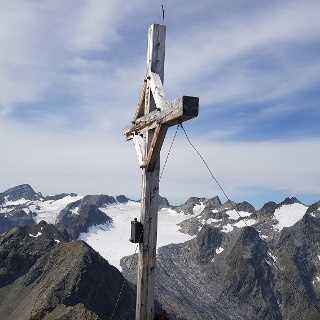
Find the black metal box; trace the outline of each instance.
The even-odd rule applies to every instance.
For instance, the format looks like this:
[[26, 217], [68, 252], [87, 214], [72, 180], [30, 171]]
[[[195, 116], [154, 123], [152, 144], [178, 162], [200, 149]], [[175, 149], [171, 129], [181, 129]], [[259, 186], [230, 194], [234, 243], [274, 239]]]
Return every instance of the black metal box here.
[[133, 243], [142, 243], [143, 241], [143, 227], [142, 223], [137, 221], [137, 218], [136, 218], [132, 221], [131, 222], [131, 235], [129, 241]]

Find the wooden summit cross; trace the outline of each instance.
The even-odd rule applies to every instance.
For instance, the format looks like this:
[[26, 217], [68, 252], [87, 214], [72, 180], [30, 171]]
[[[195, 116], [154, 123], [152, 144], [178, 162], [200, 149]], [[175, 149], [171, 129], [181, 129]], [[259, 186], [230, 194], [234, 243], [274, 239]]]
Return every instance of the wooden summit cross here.
[[163, 87], [164, 71], [165, 49], [166, 26], [157, 24], [149, 26], [148, 35], [147, 64], [147, 72], [143, 87], [140, 96], [137, 108], [131, 128], [125, 130], [125, 135], [128, 140], [133, 139], [137, 150], [140, 166], [142, 169], [142, 181], [141, 214], [140, 220], [143, 228], [143, 235], [137, 240], [132, 242], [139, 242], [138, 264], [137, 277], [137, 289], [136, 320], [153, 320], [154, 316], [154, 293], [156, 250], [159, 186], [160, 152], [168, 127], [173, 126], [193, 118], [197, 117], [199, 106], [199, 97], [183, 96], [172, 102], [166, 100]]

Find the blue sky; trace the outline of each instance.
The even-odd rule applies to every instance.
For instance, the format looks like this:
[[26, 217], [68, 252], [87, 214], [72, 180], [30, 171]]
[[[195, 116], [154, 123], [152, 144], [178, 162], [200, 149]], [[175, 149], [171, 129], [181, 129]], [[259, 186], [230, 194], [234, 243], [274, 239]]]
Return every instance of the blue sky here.
[[[19, 183], [27, 182], [45, 193], [63, 192], [124, 194], [139, 198], [140, 176], [133, 146], [125, 141], [121, 132], [131, 121], [145, 72], [146, 34], [149, 24], [161, 22], [161, 2], [136, 1], [132, 2], [111, 0], [23, 1], [12, 0], [3, 4], [0, 14], [2, 25], [0, 32], [0, 106], [1, 190]], [[320, 1], [181, 1], [164, 1], [167, 30], [165, 76], [164, 85], [168, 98], [184, 95], [200, 96], [200, 117], [185, 124], [191, 135], [232, 197], [237, 200], [246, 199], [258, 205], [270, 199], [280, 200], [286, 195], [296, 195], [307, 203], [320, 199], [320, 107], [320, 34]], [[180, 135], [161, 186], [161, 193], [174, 202], [180, 202], [192, 195], [212, 196], [218, 193], [205, 172]], [[167, 149], [172, 133], [170, 129], [163, 153]]]

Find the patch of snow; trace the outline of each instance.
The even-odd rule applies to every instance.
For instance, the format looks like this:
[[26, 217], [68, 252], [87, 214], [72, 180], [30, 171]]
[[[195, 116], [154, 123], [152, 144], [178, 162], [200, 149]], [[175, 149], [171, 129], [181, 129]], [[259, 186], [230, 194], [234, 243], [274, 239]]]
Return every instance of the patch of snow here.
[[31, 201], [23, 198], [22, 198], [20, 199], [19, 199], [15, 201], [5, 201], [5, 206], [16, 206], [26, 204], [28, 202], [29, 202]]
[[315, 285], [319, 283], [320, 281], [320, 276], [315, 276], [313, 282], [312, 280], [313, 285]]
[[53, 240], [57, 243], [60, 243], [60, 240], [57, 239]]
[[224, 248], [220, 247], [216, 249], [216, 254], [219, 254], [223, 252], [224, 250]]
[[30, 208], [32, 211], [36, 212], [37, 215], [35, 217], [36, 223], [38, 223], [42, 220], [46, 221], [47, 223], [54, 224], [58, 215], [60, 211], [66, 207], [69, 204], [76, 201], [80, 200], [83, 196], [74, 196], [68, 195], [58, 200], [54, 200], [40, 201], [35, 202]]
[[269, 253], [269, 255], [273, 260], [275, 263], [277, 261], [277, 257], [273, 255], [271, 251], [267, 252]]
[[218, 219], [209, 218], [206, 222], [208, 224], [219, 222], [221, 221]]
[[[102, 210], [109, 216], [113, 218], [113, 225], [94, 226], [90, 227], [87, 233], [81, 233], [78, 239], [85, 241], [113, 265], [120, 269], [120, 259], [125, 256], [133, 254], [135, 249], [135, 245], [129, 242], [131, 224], [130, 223], [135, 217], [140, 218], [140, 203], [133, 202], [129, 202], [126, 204], [117, 204], [109, 207]], [[176, 212], [175, 210], [163, 208], [158, 216], [158, 242], [157, 240], [158, 247], [173, 243], [179, 243], [184, 242], [193, 238], [192, 236], [179, 232], [179, 228], [177, 224], [185, 219], [185, 214]]]
[[229, 224], [224, 225], [221, 231], [225, 233], [228, 233], [232, 231], [233, 230], [233, 226], [232, 225], [228, 223]]
[[77, 207], [75, 208], [70, 210], [73, 215], [79, 215], [79, 207]]
[[239, 214], [242, 217], [247, 217], [251, 215], [251, 213], [243, 211], [238, 211], [238, 212], [234, 209], [232, 210], [230, 210], [226, 211], [226, 213], [229, 217], [230, 219], [235, 220], [239, 219]]
[[246, 226], [250, 226], [256, 223], [256, 220], [254, 219], [246, 219], [248, 220], [242, 219], [244, 220], [241, 220], [233, 225], [233, 226], [238, 228], [242, 228]]
[[216, 260], [213, 258], [212, 257], [211, 262], [214, 262]]
[[194, 215], [197, 215], [201, 213], [205, 207], [205, 205], [201, 202], [200, 204], [196, 204], [193, 208], [193, 211]]
[[290, 227], [292, 226], [300, 220], [301, 220], [306, 212], [307, 208], [305, 205], [298, 203], [293, 203], [295, 204], [285, 205], [281, 206], [281, 207], [276, 209], [274, 213], [274, 217], [278, 220], [278, 224], [274, 225], [276, 230], [280, 231], [285, 227]]
[[36, 238], [42, 235], [42, 234], [43, 233], [39, 232], [35, 235], [29, 234], [30, 237]]

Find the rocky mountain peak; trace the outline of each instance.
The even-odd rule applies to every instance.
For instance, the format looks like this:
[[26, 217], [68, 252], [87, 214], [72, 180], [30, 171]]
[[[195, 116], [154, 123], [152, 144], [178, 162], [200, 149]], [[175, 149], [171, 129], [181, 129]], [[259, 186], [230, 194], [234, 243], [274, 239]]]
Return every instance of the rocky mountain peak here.
[[261, 209], [260, 208], [259, 213], [264, 214], [262, 215], [273, 214], [277, 207], [278, 206], [276, 202], [270, 201], [266, 203], [265, 203]]
[[31, 227], [15, 228], [0, 237], [0, 319], [13, 320], [48, 319], [84, 319], [89, 320], [110, 319], [119, 290], [124, 283], [126, 287], [122, 295], [114, 319], [125, 320], [134, 319], [135, 294], [131, 286], [125, 283], [121, 273], [84, 242], [80, 241], [64, 242], [58, 242], [56, 238], [60, 234], [54, 227], [42, 222], [38, 225]]
[[314, 214], [318, 212], [320, 213], [320, 201], [314, 203], [307, 209], [306, 213], [311, 214], [313, 213]]
[[170, 208], [171, 206], [167, 198], [163, 197], [160, 194], [158, 199], [159, 209], [166, 208]]
[[120, 203], [127, 203], [130, 199], [128, 198], [124, 195], [119, 195], [115, 197], [116, 201]]
[[204, 202], [205, 208], [212, 209], [216, 209], [220, 208], [222, 204], [220, 198], [217, 196], [214, 197], [209, 199], [206, 199]]
[[296, 203], [302, 203], [295, 197], [286, 197], [279, 205], [279, 206], [286, 205], [290, 205]]
[[228, 210], [229, 209], [233, 209], [236, 205], [236, 203], [230, 200], [228, 200], [223, 204], [222, 208], [223, 206], [223, 208]]
[[80, 200], [79, 199], [80, 205], [81, 207], [85, 207], [89, 205], [94, 205], [98, 207], [103, 207], [107, 205], [114, 204], [116, 203], [116, 199], [112, 196], [100, 194], [98, 195], [87, 195]]
[[68, 196], [75, 197], [78, 195], [75, 193], [59, 193], [61, 194], [53, 195], [49, 195], [44, 197], [44, 200], [47, 201], [55, 201], [60, 200]]
[[254, 206], [249, 203], [250, 202], [244, 201], [239, 203], [236, 206], [236, 207], [238, 211], [242, 211], [246, 212], [253, 213], [256, 211]]
[[216, 249], [220, 246], [223, 238], [223, 234], [218, 229], [208, 225], [205, 225], [201, 230], [193, 241], [192, 248], [193, 253], [197, 258], [200, 263], [207, 263], [214, 257], [216, 253]]
[[112, 223], [112, 218], [103, 212], [100, 208], [108, 204], [112, 204], [116, 202], [114, 198], [106, 195], [89, 195], [77, 201], [71, 203], [67, 205], [65, 209], [61, 210], [57, 218], [57, 228], [63, 232], [67, 232], [72, 239], [77, 239], [81, 232], [87, 232], [89, 227], [92, 226], [101, 224]]
[[0, 202], [2, 199], [2, 202], [7, 201], [16, 201], [21, 199], [32, 200], [37, 200], [41, 198], [41, 194], [40, 193], [36, 193], [32, 187], [28, 184], [23, 184], [11, 188], [0, 194]]

